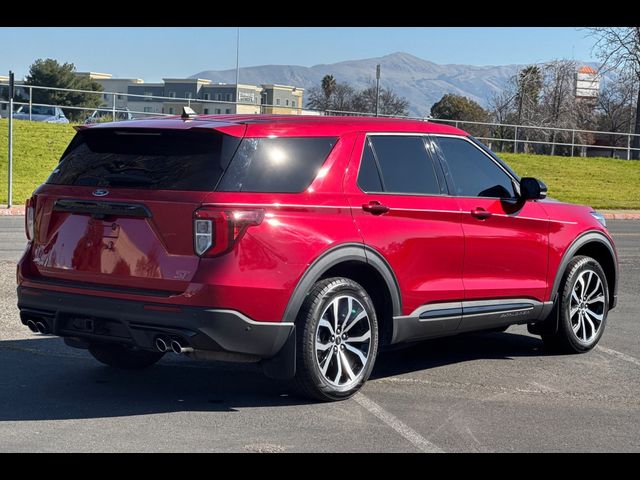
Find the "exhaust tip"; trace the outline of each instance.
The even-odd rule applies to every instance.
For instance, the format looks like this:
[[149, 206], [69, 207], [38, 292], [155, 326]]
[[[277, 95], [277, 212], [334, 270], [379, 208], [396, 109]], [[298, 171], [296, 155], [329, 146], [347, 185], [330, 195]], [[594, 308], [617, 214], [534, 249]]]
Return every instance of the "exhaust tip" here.
[[38, 333], [38, 329], [35, 322], [33, 320], [29, 320], [26, 322], [26, 326], [34, 333]]
[[169, 347], [164, 339], [160, 337], [157, 337], [155, 341], [155, 345], [157, 349], [161, 352], [166, 352], [169, 348]]
[[48, 329], [47, 325], [42, 322], [38, 322], [34, 325], [36, 325], [37, 330], [40, 334], [44, 334], [48, 333]]
[[191, 347], [181, 345], [183, 344], [178, 340], [175, 340], [171, 341], [171, 348], [175, 354], [182, 354], [192, 352], [195, 350]]

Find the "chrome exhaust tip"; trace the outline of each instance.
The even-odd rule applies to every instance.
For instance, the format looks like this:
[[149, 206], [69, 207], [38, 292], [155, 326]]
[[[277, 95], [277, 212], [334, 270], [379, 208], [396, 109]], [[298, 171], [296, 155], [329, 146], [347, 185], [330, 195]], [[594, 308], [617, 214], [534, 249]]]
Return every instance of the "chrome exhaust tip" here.
[[36, 324], [35, 323], [37, 331], [41, 334], [47, 334], [49, 330], [46, 324], [42, 322], [38, 322]]
[[29, 320], [26, 322], [26, 326], [34, 333], [38, 333], [38, 329], [35, 322], [33, 320]]
[[157, 337], [155, 341], [155, 346], [157, 350], [161, 352], [165, 352], [169, 350], [169, 346], [165, 340], [161, 337]]
[[171, 342], [171, 349], [172, 349], [174, 353], [179, 354], [193, 352], [193, 348], [189, 347], [183, 347], [179, 340], [174, 340], [172, 341]]

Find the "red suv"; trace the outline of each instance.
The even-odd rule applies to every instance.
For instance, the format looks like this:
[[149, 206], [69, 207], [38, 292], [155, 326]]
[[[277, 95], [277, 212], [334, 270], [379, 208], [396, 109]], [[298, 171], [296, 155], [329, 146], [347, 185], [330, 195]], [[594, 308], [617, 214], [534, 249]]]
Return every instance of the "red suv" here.
[[601, 215], [586, 207], [546, 200], [546, 185], [534, 178], [521, 178], [481, 143], [457, 128], [427, 122], [370, 118], [247, 115], [185, 116], [80, 127], [52, 174], [27, 203], [26, 228], [29, 244], [18, 266], [18, 303], [22, 322], [34, 331], [62, 336], [70, 347], [86, 348], [98, 361], [120, 368], [149, 367], [170, 351], [198, 359], [260, 362], [269, 377], [295, 379], [294, 383], [304, 394], [323, 400], [344, 399], [355, 393], [369, 377], [380, 347], [479, 330], [503, 330], [512, 324], [525, 324], [549, 346], [569, 353], [591, 350], [604, 332], [608, 311], [615, 306], [618, 274], [616, 250]]

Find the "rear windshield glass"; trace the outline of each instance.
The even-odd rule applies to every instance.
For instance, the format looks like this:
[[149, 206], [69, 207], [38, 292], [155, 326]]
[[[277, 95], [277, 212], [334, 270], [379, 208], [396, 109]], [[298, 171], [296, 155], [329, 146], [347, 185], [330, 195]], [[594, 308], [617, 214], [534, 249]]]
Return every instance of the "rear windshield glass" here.
[[65, 185], [112, 187], [167, 190], [210, 191], [214, 189], [238, 146], [240, 139], [214, 131], [144, 130], [91, 129], [78, 133], [63, 155], [59, 164], [47, 180], [48, 184]]
[[295, 193], [304, 191], [311, 183], [316, 176], [337, 141], [336, 137], [286, 137], [284, 138], [247, 138], [243, 139], [239, 148], [217, 189], [217, 191]]

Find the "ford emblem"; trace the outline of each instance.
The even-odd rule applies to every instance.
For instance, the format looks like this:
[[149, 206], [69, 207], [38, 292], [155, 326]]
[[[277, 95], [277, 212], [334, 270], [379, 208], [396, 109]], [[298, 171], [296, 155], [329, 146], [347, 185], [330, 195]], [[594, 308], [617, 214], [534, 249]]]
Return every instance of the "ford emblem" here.
[[109, 194], [109, 191], [105, 189], [96, 189], [92, 194], [97, 197], [101, 197], [105, 196]]

